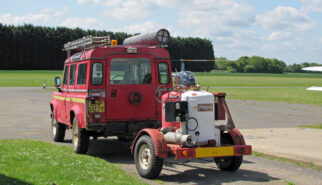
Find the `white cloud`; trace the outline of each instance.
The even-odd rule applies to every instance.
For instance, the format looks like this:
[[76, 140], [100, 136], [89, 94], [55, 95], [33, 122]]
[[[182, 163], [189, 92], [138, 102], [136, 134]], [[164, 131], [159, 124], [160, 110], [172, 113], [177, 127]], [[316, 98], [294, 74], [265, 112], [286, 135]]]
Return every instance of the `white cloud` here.
[[100, 0], [77, 0], [78, 4], [82, 5], [87, 4], [91, 4], [98, 5], [104, 1]]
[[[244, 40], [242, 36], [240, 36], [250, 32], [255, 22], [255, 15], [254, 8], [246, 4], [239, 3], [232, 0], [205, 0], [207, 1], [190, 0], [190, 1], [179, 6], [180, 10], [179, 25], [190, 31], [190, 36], [212, 39], [215, 49], [222, 48], [242, 47], [246, 44], [243, 44]], [[250, 44], [247, 48], [252, 47]]]
[[10, 13], [0, 14], [0, 23], [12, 25], [31, 24], [46, 25], [50, 24], [50, 23], [55, 20], [52, 18], [62, 16], [63, 14], [69, 10], [69, 8], [68, 7], [64, 7], [61, 9], [54, 9], [48, 8], [42, 9], [41, 8], [40, 13], [28, 13], [27, 15], [17, 16], [12, 16]]
[[69, 8], [65, 6], [66, 7], [62, 7], [64, 8], [58, 10], [56, 9], [49, 8], [41, 9], [40, 12], [52, 15], [53, 16], [61, 16], [66, 12], [70, 9]]
[[122, 20], [131, 20], [141, 18], [145, 18], [148, 16], [153, 14], [159, 8], [159, 4], [158, 4], [152, 0], [77, 0], [80, 5], [88, 4], [92, 4], [95, 6], [102, 6], [106, 7], [103, 14], [104, 16]]
[[207, 0], [207, 2], [202, 1], [192, 0], [192, 2], [190, 3], [183, 4], [182, 9], [180, 16], [179, 23], [186, 26], [193, 26], [195, 25], [208, 27], [212, 25], [216, 27], [246, 27], [252, 24], [254, 21], [255, 16], [253, 7], [245, 4], [238, 3], [233, 0]]
[[157, 31], [155, 30], [160, 29], [160, 24], [159, 26], [156, 22], [152, 21], [148, 21], [142, 24], [138, 24], [127, 26], [124, 27], [124, 31], [125, 29], [127, 33], [135, 34], [136, 33], [146, 33], [152, 31]]
[[257, 15], [256, 18], [257, 23], [261, 24], [264, 28], [268, 29], [277, 30], [283, 30], [302, 31], [306, 31], [312, 29], [315, 25], [314, 21], [310, 20], [312, 19], [304, 13], [292, 7], [283, 7], [279, 6], [272, 11], [267, 12], [263, 14]]
[[322, 1], [320, 0], [298, 0], [303, 4], [302, 9], [305, 11], [321, 12], [322, 12]]
[[289, 38], [292, 34], [291, 32], [273, 32], [268, 36], [267, 40], [273, 41], [277, 40], [281, 40]]
[[63, 26], [71, 28], [76, 28], [91, 29], [102, 29], [104, 28], [104, 24], [93, 18], [86, 18], [82, 19], [78, 18], [69, 18], [60, 24], [60, 26]]
[[169, 26], [165, 26], [161, 24], [154, 21], [148, 21], [141, 24], [130, 25], [128, 26], [124, 26], [123, 30], [126, 30], [126, 32], [132, 34], [141, 33], [146, 33], [159, 30], [160, 28], [164, 28], [168, 30], [170, 32], [171, 36], [182, 36], [182, 34], [181, 33], [177, 31], [173, 32], [173, 27]]
[[28, 14], [24, 16], [12, 16], [11, 14], [7, 13], [3, 14], [0, 14], [0, 22], [4, 24], [10, 24], [17, 25], [27, 23], [36, 23], [41, 24], [50, 22], [51, 16], [47, 14]]

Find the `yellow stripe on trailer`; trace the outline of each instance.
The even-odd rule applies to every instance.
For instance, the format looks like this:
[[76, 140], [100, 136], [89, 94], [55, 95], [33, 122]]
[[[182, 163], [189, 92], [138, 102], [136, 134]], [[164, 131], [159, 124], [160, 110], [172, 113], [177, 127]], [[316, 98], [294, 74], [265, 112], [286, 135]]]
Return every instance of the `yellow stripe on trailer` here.
[[225, 156], [230, 156], [234, 155], [234, 148], [229, 146], [227, 147], [218, 147], [200, 148], [196, 148], [195, 150], [196, 154], [196, 158], [216, 157]]

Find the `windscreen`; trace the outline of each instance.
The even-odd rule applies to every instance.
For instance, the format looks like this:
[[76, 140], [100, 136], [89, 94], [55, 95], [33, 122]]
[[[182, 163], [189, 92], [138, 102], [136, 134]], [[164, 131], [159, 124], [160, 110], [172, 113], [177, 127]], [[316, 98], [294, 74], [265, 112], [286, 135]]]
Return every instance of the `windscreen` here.
[[151, 62], [148, 58], [113, 58], [115, 59], [111, 59], [110, 66], [110, 84], [150, 84], [152, 83]]

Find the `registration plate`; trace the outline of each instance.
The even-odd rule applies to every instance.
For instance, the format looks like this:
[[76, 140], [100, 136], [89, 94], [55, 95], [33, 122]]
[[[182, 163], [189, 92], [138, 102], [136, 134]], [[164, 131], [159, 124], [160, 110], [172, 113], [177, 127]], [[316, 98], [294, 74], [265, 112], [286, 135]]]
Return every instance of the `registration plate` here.
[[226, 147], [218, 147], [200, 148], [196, 148], [196, 158], [216, 157], [225, 156], [233, 156], [234, 154], [234, 148], [229, 146]]
[[93, 101], [88, 101], [88, 111], [91, 112], [105, 112], [105, 105], [104, 101], [97, 101], [91, 102]]

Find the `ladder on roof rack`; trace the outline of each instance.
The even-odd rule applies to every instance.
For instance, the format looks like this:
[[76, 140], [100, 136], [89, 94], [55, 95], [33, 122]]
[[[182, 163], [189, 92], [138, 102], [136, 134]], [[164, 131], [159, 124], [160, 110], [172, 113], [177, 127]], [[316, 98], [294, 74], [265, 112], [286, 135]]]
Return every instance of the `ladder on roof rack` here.
[[73, 50], [81, 50], [83, 51], [97, 47], [106, 45], [110, 44], [111, 40], [110, 39], [110, 35], [105, 36], [101, 36], [99, 37], [90, 35], [85, 37], [84, 37], [64, 44], [64, 46], [63, 51], [67, 51], [67, 54], [69, 58], [70, 56], [70, 51]]

